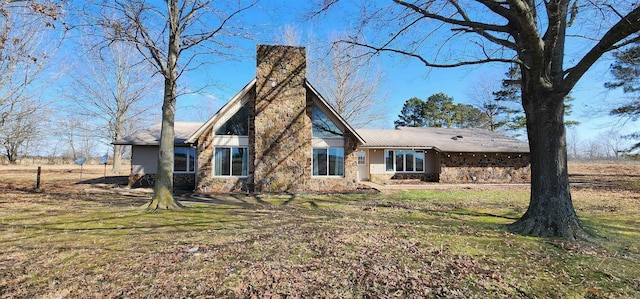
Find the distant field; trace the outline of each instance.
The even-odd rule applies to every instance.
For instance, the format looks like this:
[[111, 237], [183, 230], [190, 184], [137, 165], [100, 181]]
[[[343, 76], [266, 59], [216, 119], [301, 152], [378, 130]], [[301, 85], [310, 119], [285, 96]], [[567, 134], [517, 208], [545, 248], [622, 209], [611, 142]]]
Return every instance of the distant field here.
[[317, 297], [504, 298], [640, 298], [640, 163], [571, 163], [569, 169], [575, 208], [586, 226], [596, 237], [594, 243], [576, 243], [514, 235], [505, 230], [504, 225], [513, 222], [527, 209], [529, 189], [525, 186], [484, 186], [377, 194], [222, 196], [181, 195], [180, 199], [187, 207], [184, 211], [148, 213], [137, 208], [150, 198], [148, 190], [131, 190], [121, 187], [126, 177], [114, 177], [100, 165], [84, 167], [80, 181], [80, 166], [42, 166], [41, 190], [34, 190], [37, 166], [0, 166], [0, 298], [173, 297], [235, 297], [246, 298]]

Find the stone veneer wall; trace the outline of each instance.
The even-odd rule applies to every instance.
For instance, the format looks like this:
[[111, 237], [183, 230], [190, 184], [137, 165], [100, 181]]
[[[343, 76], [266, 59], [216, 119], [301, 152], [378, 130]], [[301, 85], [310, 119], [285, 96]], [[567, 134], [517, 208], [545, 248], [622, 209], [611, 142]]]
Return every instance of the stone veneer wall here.
[[250, 106], [249, 145], [250, 164], [254, 168], [249, 170], [253, 185], [253, 190], [257, 192], [269, 192], [300, 191], [305, 189], [305, 180], [310, 177], [312, 152], [311, 142], [312, 138], [311, 120], [307, 113], [307, 100], [305, 83], [306, 69], [306, 53], [304, 47], [277, 46], [257, 45], [256, 95], [254, 104]]
[[305, 191], [336, 192], [355, 191], [358, 187], [358, 173], [357, 148], [358, 142], [356, 137], [347, 132], [344, 136], [344, 177], [330, 177], [314, 176], [307, 179]]
[[214, 149], [213, 142], [214, 136], [213, 127], [201, 135], [198, 140], [198, 177], [196, 191], [200, 193], [242, 192], [246, 192], [249, 191], [248, 182], [248, 178], [228, 177], [213, 177], [213, 157]]
[[509, 153], [450, 153], [442, 152], [440, 156], [441, 173], [440, 174], [440, 182], [445, 183], [468, 183], [472, 182], [483, 183], [523, 183], [530, 182], [531, 178], [530, 173], [529, 154]]
[[370, 174], [370, 180], [375, 183], [382, 184], [400, 184], [404, 181], [408, 181], [419, 180], [425, 182], [439, 182], [439, 173], [390, 173], [388, 174]]
[[198, 139], [198, 182], [197, 191], [204, 193], [233, 192], [263, 192], [352, 191], [357, 188], [357, 139], [349, 133], [344, 135], [345, 174], [343, 178], [329, 177], [312, 177], [312, 129], [311, 125], [313, 93], [307, 89], [305, 84], [306, 66], [305, 48], [301, 47], [275, 46], [258, 45], [257, 53], [256, 88], [250, 91], [249, 108], [249, 174], [247, 178], [229, 177], [212, 177], [213, 143], [214, 135], [211, 128]]
[[[128, 182], [128, 186], [134, 188], [140, 188], [138, 187], [147, 188], [154, 187], [155, 179], [155, 174], [147, 174], [141, 175], [138, 174], [130, 176]], [[183, 189], [194, 190], [195, 184], [195, 174], [182, 173], [174, 174], [173, 181], [174, 189]]]

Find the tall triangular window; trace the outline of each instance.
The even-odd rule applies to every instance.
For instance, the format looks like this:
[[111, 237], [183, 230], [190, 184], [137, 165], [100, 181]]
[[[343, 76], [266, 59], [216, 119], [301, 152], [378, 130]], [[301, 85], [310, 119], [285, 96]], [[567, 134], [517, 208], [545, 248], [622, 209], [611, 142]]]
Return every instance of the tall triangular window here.
[[313, 104], [312, 109], [312, 123], [313, 137], [325, 138], [326, 137], [342, 137], [343, 133], [323, 111], [315, 104]]
[[249, 130], [248, 120], [249, 112], [248, 103], [242, 106], [239, 111], [235, 113], [232, 117], [216, 130], [215, 135], [229, 135], [244, 136], [248, 136]]

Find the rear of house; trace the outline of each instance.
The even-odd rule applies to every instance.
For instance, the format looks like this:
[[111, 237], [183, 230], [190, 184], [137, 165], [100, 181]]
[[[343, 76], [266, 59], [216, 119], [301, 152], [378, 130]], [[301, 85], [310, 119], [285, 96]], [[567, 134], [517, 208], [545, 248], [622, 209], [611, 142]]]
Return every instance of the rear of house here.
[[[355, 130], [344, 120], [306, 79], [306, 55], [304, 47], [258, 45], [256, 77], [205, 123], [176, 123], [174, 186], [189, 188], [203, 193], [222, 192], [324, 192], [357, 190], [359, 181], [369, 180], [380, 183], [411, 179], [429, 182], [524, 182], [529, 180], [528, 147], [526, 143], [484, 130], [474, 129], [400, 128], [393, 130]], [[113, 143], [132, 145], [132, 167], [131, 186], [152, 185], [157, 164], [160, 127], [156, 126], [119, 140]]]

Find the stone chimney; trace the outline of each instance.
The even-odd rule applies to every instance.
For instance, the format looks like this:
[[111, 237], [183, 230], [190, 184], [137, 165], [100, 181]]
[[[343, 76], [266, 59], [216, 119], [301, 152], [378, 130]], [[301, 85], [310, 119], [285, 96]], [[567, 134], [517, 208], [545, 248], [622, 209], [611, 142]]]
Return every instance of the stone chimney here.
[[252, 183], [256, 192], [274, 192], [297, 191], [306, 190], [305, 185], [311, 175], [312, 135], [311, 122], [307, 107], [307, 98], [305, 82], [306, 72], [306, 52], [304, 47], [257, 45], [256, 97], [251, 106], [251, 110], [249, 139], [251, 160], [249, 165], [254, 165], [253, 170]]

